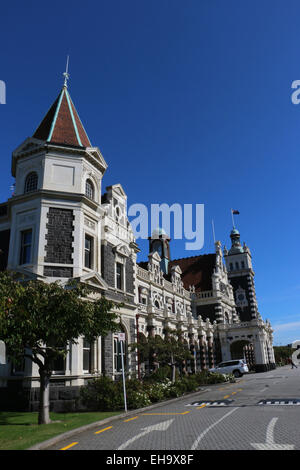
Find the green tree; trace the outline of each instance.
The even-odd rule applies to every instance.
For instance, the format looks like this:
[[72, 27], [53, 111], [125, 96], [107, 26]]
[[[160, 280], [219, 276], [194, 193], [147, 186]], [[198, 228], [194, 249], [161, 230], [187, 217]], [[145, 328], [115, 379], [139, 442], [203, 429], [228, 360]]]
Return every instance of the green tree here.
[[188, 346], [184, 344], [181, 330], [164, 329], [165, 339], [158, 335], [153, 337], [149, 336], [141, 342], [131, 344], [131, 349], [139, 349], [141, 360], [144, 361], [148, 359], [150, 364], [157, 363], [162, 366], [167, 365], [172, 366], [172, 381], [175, 382], [176, 364], [184, 364], [188, 360], [194, 359], [189, 350]]
[[104, 297], [98, 298], [89, 286], [72, 281], [64, 287], [57, 282], [47, 283], [40, 281], [21, 281], [14, 275], [4, 272], [0, 276], [0, 339], [4, 340], [9, 358], [16, 361], [25, 356], [38, 365], [40, 378], [39, 424], [50, 423], [49, 410], [49, 386], [54, 361], [61, 357], [65, 357], [67, 352], [67, 346], [76, 343], [79, 337], [84, 336], [90, 343], [98, 337], [107, 335], [109, 331], [116, 331], [119, 327], [118, 315], [112, 310], [118, 306]]
[[292, 348], [289, 346], [274, 346], [273, 349], [274, 349], [275, 361], [277, 363], [284, 362], [292, 356], [293, 352]]

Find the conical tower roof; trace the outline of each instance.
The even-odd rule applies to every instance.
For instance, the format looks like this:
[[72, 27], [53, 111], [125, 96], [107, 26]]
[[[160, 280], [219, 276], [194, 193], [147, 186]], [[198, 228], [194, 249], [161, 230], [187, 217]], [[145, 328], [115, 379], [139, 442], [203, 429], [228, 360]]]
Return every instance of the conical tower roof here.
[[80, 147], [92, 147], [91, 143], [83, 126], [66, 86], [64, 85], [61, 91], [47, 113], [34, 133], [32, 137], [49, 142]]

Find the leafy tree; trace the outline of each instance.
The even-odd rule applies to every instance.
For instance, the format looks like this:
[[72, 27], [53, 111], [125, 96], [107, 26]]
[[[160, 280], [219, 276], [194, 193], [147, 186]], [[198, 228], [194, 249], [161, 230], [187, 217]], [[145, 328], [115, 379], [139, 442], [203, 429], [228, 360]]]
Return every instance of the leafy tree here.
[[293, 353], [293, 349], [289, 346], [274, 346], [273, 349], [274, 349], [275, 361], [277, 363], [285, 362], [291, 357]]
[[182, 364], [189, 360], [194, 359], [187, 346], [183, 342], [181, 330], [172, 330], [166, 327], [164, 330], [165, 336], [164, 340], [161, 336], [157, 335], [155, 337], [149, 336], [140, 342], [131, 344], [131, 348], [139, 350], [141, 359], [144, 360], [148, 359], [150, 364], [159, 363], [161, 366], [168, 365], [172, 367], [172, 381], [175, 382], [176, 363]]
[[40, 384], [39, 424], [50, 423], [49, 410], [49, 386], [54, 361], [61, 357], [65, 357], [67, 353], [67, 346], [76, 343], [79, 337], [84, 336], [90, 343], [100, 336], [105, 336], [110, 331], [116, 331], [120, 324], [116, 322], [118, 315], [111, 310], [118, 306], [104, 297], [96, 298], [92, 289], [88, 286], [72, 281], [64, 287], [57, 282], [47, 283], [40, 281], [21, 281], [14, 275], [4, 272], [0, 276], [0, 337], [5, 343], [9, 358], [16, 361], [25, 356], [39, 366]]

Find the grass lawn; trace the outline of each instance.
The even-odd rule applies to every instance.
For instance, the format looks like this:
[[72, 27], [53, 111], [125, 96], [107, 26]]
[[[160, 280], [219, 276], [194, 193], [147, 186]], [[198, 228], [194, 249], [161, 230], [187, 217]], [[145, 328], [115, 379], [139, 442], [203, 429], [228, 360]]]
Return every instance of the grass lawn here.
[[52, 421], [62, 421], [58, 423], [52, 423], [45, 425], [38, 425], [38, 413], [32, 412], [0, 412], [0, 450], [22, 450], [27, 449], [37, 443], [42, 442], [55, 436], [75, 428], [82, 426], [122, 413], [122, 411], [118, 412], [97, 412], [65, 413], [49, 413]]

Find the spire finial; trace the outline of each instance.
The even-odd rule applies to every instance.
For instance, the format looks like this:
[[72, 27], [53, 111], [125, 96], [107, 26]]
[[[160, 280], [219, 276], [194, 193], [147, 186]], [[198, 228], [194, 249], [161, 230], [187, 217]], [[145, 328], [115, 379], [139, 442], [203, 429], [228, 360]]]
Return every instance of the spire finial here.
[[69, 78], [68, 68], [69, 64], [69, 54], [67, 57], [66, 70], [63, 74], [64, 78], [65, 76], [64, 83], [64, 87], [68, 88], [67, 87], [67, 81]]

